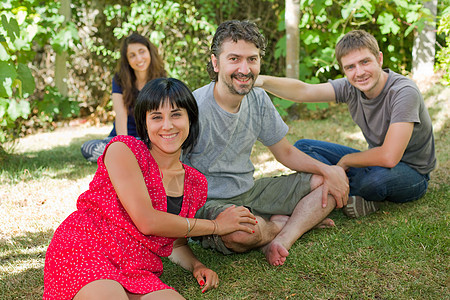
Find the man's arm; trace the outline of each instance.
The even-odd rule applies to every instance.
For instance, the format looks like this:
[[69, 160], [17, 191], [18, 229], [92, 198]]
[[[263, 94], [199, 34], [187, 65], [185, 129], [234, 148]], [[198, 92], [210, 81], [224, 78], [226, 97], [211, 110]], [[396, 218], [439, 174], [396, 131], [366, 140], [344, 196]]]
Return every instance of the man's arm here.
[[382, 145], [365, 151], [345, 155], [337, 164], [346, 170], [350, 167], [359, 167], [378, 166], [388, 168], [393, 168], [399, 163], [410, 140], [413, 131], [414, 123], [408, 122], [393, 123], [389, 127], [384, 141]]
[[285, 137], [282, 140], [275, 144], [268, 147], [278, 161], [292, 170], [309, 173], [318, 174], [324, 176], [324, 186], [322, 198], [323, 206], [326, 206], [328, 192], [335, 198], [337, 207], [340, 208], [346, 204], [349, 190], [348, 179], [343, 168], [336, 166], [329, 166], [307, 155], [289, 143]]
[[281, 98], [297, 102], [333, 102], [336, 98], [334, 89], [330, 83], [313, 84], [309, 84], [296, 79], [278, 77], [263, 75], [259, 75], [255, 83], [255, 86], [263, 88], [264, 90]]

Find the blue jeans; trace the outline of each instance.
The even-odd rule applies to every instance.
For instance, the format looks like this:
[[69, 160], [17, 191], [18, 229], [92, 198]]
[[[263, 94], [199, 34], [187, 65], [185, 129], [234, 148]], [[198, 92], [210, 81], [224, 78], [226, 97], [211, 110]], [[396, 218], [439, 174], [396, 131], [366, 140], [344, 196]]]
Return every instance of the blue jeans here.
[[[349, 168], [347, 175], [349, 179], [350, 191], [349, 196], [358, 195], [369, 201], [388, 201], [400, 203], [416, 200], [422, 197], [426, 192], [428, 186], [429, 174], [422, 175], [403, 162], [399, 162], [394, 168], [375, 167], [355, 168]], [[328, 165], [334, 165], [338, 163], [341, 158], [347, 154], [361, 151], [345, 146], [328, 142], [307, 139], [303, 139], [296, 142], [294, 146], [310, 156]]]

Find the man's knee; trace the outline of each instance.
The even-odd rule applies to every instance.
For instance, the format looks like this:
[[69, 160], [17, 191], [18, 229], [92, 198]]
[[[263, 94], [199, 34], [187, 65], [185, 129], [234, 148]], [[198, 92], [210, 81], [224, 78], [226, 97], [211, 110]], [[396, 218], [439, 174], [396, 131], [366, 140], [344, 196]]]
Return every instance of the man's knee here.
[[324, 183], [324, 179], [323, 176], [315, 174], [314, 173], [311, 177], [310, 181], [311, 191], [314, 190], [320, 186]]
[[359, 173], [354, 174], [349, 178], [350, 182], [351, 194], [360, 196], [367, 200], [372, 201], [382, 201], [386, 199], [392, 193], [394, 189], [401, 188], [393, 186], [393, 178], [388, 169], [383, 168], [379, 167], [374, 167], [372, 168], [367, 168], [361, 169]]
[[310, 140], [306, 139], [301, 139], [299, 140], [293, 145], [297, 148], [303, 152], [304, 152], [310, 149], [310, 147], [308, 141]]
[[225, 246], [235, 252], [240, 253], [245, 252], [258, 247], [259, 244], [262, 240], [262, 236], [261, 232], [259, 228], [255, 228], [255, 232], [251, 234], [243, 231], [238, 231], [222, 236], [221, 237], [223, 242]]
[[425, 179], [418, 182], [407, 182], [401, 178], [390, 176], [385, 176], [378, 174], [370, 174], [371, 176], [367, 176], [358, 182], [358, 186], [353, 190], [357, 191], [357, 194], [370, 201], [389, 201], [399, 203], [414, 201], [422, 197], [426, 192], [428, 184]]

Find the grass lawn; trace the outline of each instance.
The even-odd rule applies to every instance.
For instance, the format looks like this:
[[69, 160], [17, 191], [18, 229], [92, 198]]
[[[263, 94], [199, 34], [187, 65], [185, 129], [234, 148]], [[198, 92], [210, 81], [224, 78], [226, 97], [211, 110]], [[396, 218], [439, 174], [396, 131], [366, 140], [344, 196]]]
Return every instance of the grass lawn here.
[[[346, 218], [339, 209], [329, 216], [337, 223], [333, 229], [317, 229], [309, 232], [293, 245], [285, 265], [278, 267], [269, 266], [262, 253], [257, 251], [227, 256], [193, 245], [193, 249], [202, 261], [218, 273], [221, 280], [219, 289], [202, 294], [190, 273], [164, 259], [165, 272], [161, 278], [188, 299], [450, 299], [449, 214], [450, 143], [449, 130], [450, 89], [436, 85], [424, 95], [433, 120], [439, 167], [432, 174], [428, 193], [421, 200], [401, 205], [387, 203], [375, 214], [356, 220]], [[92, 127], [72, 124], [52, 132], [36, 134], [19, 140], [15, 145], [3, 145], [13, 150], [13, 154], [0, 157], [0, 299], [42, 299], [44, 262], [46, 249], [56, 228], [75, 208], [77, 196], [87, 189], [97, 166], [86, 162], [80, 152], [80, 146], [86, 140], [105, 137], [111, 126]], [[288, 138], [292, 143], [301, 138], [312, 138], [345, 144], [363, 150], [365, 144], [358, 129], [352, 122], [344, 106], [333, 108], [327, 119], [289, 121], [290, 130]], [[284, 174], [289, 171], [275, 161], [262, 145], [256, 144], [252, 158], [256, 168], [255, 176]]]

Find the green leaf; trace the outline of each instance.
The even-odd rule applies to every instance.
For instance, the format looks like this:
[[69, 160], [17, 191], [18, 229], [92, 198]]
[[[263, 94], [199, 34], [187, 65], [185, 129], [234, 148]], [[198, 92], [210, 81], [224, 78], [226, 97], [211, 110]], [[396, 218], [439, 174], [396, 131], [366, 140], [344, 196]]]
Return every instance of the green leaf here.
[[285, 57], [286, 55], [286, 35], [285, 35], [280, 39], [279, 39], [275, 47], [275, 51], [274, 56], [276, 58]]
[[272, 101], [275, 107], [281, 116], [283, 117], [288, 115], [287, 109], [294, 104], [294, 102], [283, 99], [276, 97], [274, 97]]
[[391, 33], [396, 34], [399, 32], [400, 28], [396, 23], [393, 15], [389, 13], [384, 12], [378, 17], [377, 22], [377, 24], [380, 24], [380, 30], [382, 34], [387, 34]]
[[79, 114], [80, 106], [79, 108], [79, 103], [76, 101], [71, 101], [68, 100], [61, 102], [60, 108], [62, 118], [69, 118], [71, 117]]
[[18, 77], [16, 77], [22, 81], [22, 87], [24, 95], [24, 97], [28, 97], [29, 96], [25, 94], [33, 94], [35, 89], [35, 81], [30, 69], [25, 65], [19, 63], [17, 71]]
[[284, 18], [282, 21], [281, 19], [278, 23], [278, 27], [277, 30], [280, 31], [285, 31], [286, 29], [285, 22]]
[[75, 26], [72, 22], [70, 22], [62, 29], [58, 32], [52, 41], [51, 44], [54, 50], [59, 54], [69, 49], [72, 42], [74, 41], [78, 41], [79, 39], [78, 32]]
[[345, 6], [347, 7], [342, 8], [341, 13], [342, 19], [347, 19], [350, 15], [353, 9], [353, 7], [349, 6]]
[[414, 29], [416, 25], [416, 23], [411, 24], [406, 30], [405, 33], [404, 32], [405, 37], [409, 35], [409, 33], [411, 33]]
[[16, 38], [20, 37], [20, 31], [18, 23], [16, 19], [15, 18], [11, 18], [9, 22], [6, 16], [7, 15], [2, 15], [1, 20], [3, 26], [6, 31], [12, 42], [14, 42]]
[[0, 98], [0, 120], [3, 120], [7, 110], [8, 104], [8, 100], [4, 98]]
[[299, 26], [300, 28], [304, 28], [305, 26], [309, 24], [310, 16], [311, 15], [307, 12], [304, 12], [301, 18]]
[[308, 62], [301, 62], [299, 66], [299, 79], [304, 81], [305, 80], [311, 76], [312, 72], [311, 68], [309, 68], [313, 65], [306, 63]]
[[370, 1], [360, 1], [362, 2], [361, 5], [363, 7], [367, 10], [368, 13], [373, 13], [373, 6]]
[[12, 95], [12, 85], [17, 76], [17, 73], [15, 68], [12, 64], [8, 62], [0, 61], [0, 97], [5, 97], [3, 98], [11, 97]]
[[38, 26], [35, 24], [30, 24], [29, 26], [28, 24], [26, 31], [27, 35], [26, 36], [28, 41], [31, 42], [38, 32]]
[[418, 20], [419, 16], [420, 16], [419, 12], [415, 11], [410, 11], [412, 12], [408, 12], [406, 16], [406, 21], [409, 23], [413, 23]]
[[312, 7], [313, 11], [315, 15], [319, 15], [325, 11], [326, 6], [325, 4], [326, 0], [314, 0], [314, 3]]
[[24, 100], [21, 100], [18, 102], [14, 100], [11, 100], [8, 107], [7, 112], [9, 116], [13, 121], [20, 117], [27, 119], [31, 111], [29, 102]]
[[5, 43], [0, 43], [0, 60], [3, 61], [9, 61], [11, 57], [8, 53], [3, 44]]
[[312, 84], [316, 84], [320, 83], [320, 80], [316, 77], [312, 77], [304, 81], [307, 83]]
[[304, 43], [308, 45], [312, 44], [316, 44], [320, 42], [320, 38], [318, 34], [314, 32], [309, 32], [305, 34], [306, 38], [304, 39], [303, 40]]

